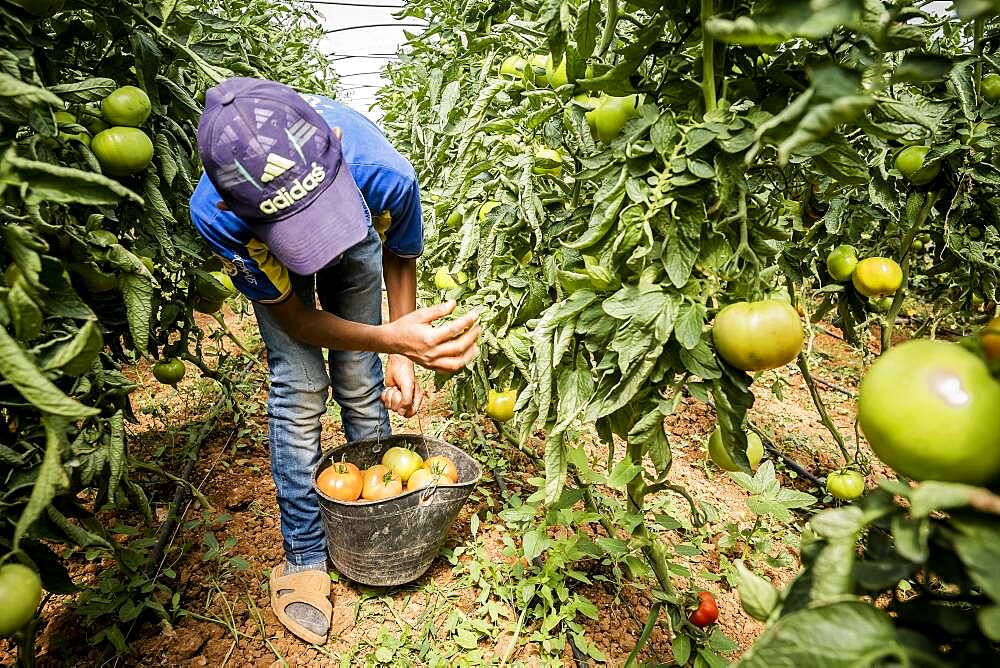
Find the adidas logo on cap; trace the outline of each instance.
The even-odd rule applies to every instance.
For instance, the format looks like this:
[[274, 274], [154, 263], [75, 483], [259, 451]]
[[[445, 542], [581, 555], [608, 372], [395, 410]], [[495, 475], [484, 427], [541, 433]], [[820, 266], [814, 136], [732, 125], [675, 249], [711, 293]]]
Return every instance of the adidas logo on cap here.
[[269, 153], [267, 157], [266, 162], [261, 180], [263, 183], [267, 183], [280, 176], [296, 164], [295, 162], [274, 153]]

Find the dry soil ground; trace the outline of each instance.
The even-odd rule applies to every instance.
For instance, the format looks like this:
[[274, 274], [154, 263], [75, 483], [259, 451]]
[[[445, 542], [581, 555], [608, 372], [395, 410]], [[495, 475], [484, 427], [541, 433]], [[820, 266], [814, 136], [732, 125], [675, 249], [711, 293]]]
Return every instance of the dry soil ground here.
[[[502, 591], [519, 565], [505, 545], [520, 545], [519, 537], [497, 515], [504, 505], [496, 476], [500, 476], [505, 492], [527, 498], [536, 488], [528, 480], [542, 476], [527, 456], [502, 442], [484, 421], [487, 446], [469, 436], [469, 423], [453, 416], [446, 391], [432, 394], [419, 421], [396, 421], [395, 430], [441, 435], [493, 464], [452, 528], [443, 552], [424, 576], [409, 586], [380, 591], [356, 585], [334, 574], [335, 612], [332, 631], [325, 646], [308, 646], [287, 633], [269, 610], [267, 571], [282, 559], [281, 539], [267, 450], [265, 409], [266, 375], [259, 364], [248, 372], [242, 408], [247, 417], [242, 427], [223, 415], [200, 450], [191, 479], [213, 506], [213, 513], [191, 501], [161, 572], [161, 581], [177, 594], [175, 623], [121, 624], [130, 653], [108, 660], [87, 644], [90, 630], [83, 628], [69, 597], [53, 597], [45, 609], [38, 644], [38, 665], [246, 666], [421, 665], [434, 655], [448, 656], [446, 665], [481, 664], [544, 665], [541, 641], [547, 636], [537, 628], [517, 626], [520, 610], [512, 609]], [[693, 576], [676, 578], [678, 589], [705, 588], [717, 593], [721, 629], [744, 650], [762, 630], [761, 625], [744, 614], [726, 576], [735, 557], [746, 556], [779, 587], [797, 572], [797, 536], [807, 512], [786, 523], [763, 519], [751, 546], [736, 534], [754, 527], [755, 517], [746, 507], [747, 492], [705, 459], [705, 440], [716, 424], [711, 408], [690, 399], [667, 423], [674, 458], [671, 478], [710, 510], [708, 525], [661, 532], [673, 561]], [[130, 446], [135, 457], [155, 459], [179, 473], [188, 432], [219, 395], [212, 383], [198, 378], [193, 367], [178, 389], [157, 385], [144, 364], [129, 370], [140, 386], [133, 399], [141, 423], [130, 430]], [[758, 399], [751, 417], [787, 455], [818, 475], [841, 464], [839, 452], [814, 410], [801, 376], [790, 366], [779, 373], [766, 373], [754, 384]], [[608, 665], [622, 665], [641, 631], [651, 603], [649, 583], [622, 583], [592, 563], [590, 584], [575, 588], [599, 609], [596, 621], [580, 615], [586, 636], [606, 656]], [[829, 383], [819, 388], [836, 424], [853, 442], [853, 392], [858, 359], [834, 333], [819, 333], [812, 344], [816, 376]], [[661, 620], [639, 658], [646, 662], [669, 661], [672, 645]], [[105, 564], [85, 561], [79, 553], [73, 557], [72, 573], [83, 582], [95, 582]], [[229, 315], [227, 321], [251, 346], [258, 345], [252, 318]], [[332, 406], [323, 428], [326, 447], [343, 441], [336, 409]], [[158, 522], [163, 520], [174, 485], [151, 487]], [[822, 496], [822, 492], [778, 463], [781, 483]], [[685, 517], [687, 504], [681, 497], [656, 499], [657, 507], [677, 518]], [[589, 454], [600, 460], [603, 448], [584, 432]], [[867, 478], [870, 485], [884, 475], [877, 462]], [[11, 649], [0, 640], [0, 660], [12, 661]], [[209, 532], [224, 550], [211, 556]], [[560, 661], [572, 666], [573, 654], [566, 646]], [[529, 448], [541, 448], [540, 439], [532, 439]], [[170, 607], [169, 593], [160, 598]]]

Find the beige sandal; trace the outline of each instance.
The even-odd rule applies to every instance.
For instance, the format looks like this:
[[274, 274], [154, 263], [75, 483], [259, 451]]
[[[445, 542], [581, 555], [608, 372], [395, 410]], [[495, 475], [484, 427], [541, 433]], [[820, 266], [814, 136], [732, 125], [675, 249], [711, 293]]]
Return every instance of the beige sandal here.
[[269, 581], [272, 608], [279, 621], [291, 632], [308, 643], [321, 645], [325, 643], [327, 636], [321, 636], [309, 630], [288, 616], [285, 611], [288, 606], [294, 603], [304, 603], [315, 608], [331, 620], [333, 608], [330, 598], [331, 590], [331, 580], [326, 572], [311, 570], [284, 576], [284, 564], [280, 564], [271, 570]]

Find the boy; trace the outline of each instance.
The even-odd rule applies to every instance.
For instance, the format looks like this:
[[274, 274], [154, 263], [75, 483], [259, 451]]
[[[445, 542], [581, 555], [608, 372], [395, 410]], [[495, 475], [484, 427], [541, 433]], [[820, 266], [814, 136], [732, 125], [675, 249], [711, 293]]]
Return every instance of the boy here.
[[[269, 355], [270, 381], [268, 405], [271, 466], [281, 517], [285, 562], [271, 570], [271, 603], [277, 618], [292, 632], [310, 643], [324, 643], [331, 619], [330, 582], [326, 572], [326, 543], [311, 476], [320, 457], [321, 421], [331, 383], [348, 441], [390, 435], [387, 408], [411, 418], [418, 410], [423, 395], [414, 378], [414, 362], [432, 370], [451, 372], [463, 368], [477, 353], [478, 326], [472, 313], [436, 328], [432, 322], [452, 312], [454, 302], [416, 309], [416, 260], [424, 247], [419, 192], [413, 168], [366, 118], [326, 97], [301, 95], [278, 82], [234, 77], [209, 90], [198, 130], [198, 148], [205, 170], [190, 200], [193, 224], [222, 262], [234, 285], [250, 299]], [[382, 324], [381, 287], [384, 279], [388, 297], [389, 323]], [[377, 353], [388, 353], [385, 373]], [[373, 226], [373, 217], [385, 236], [384, 244]], [[321, 353], [329, 348], [328, 369]]]

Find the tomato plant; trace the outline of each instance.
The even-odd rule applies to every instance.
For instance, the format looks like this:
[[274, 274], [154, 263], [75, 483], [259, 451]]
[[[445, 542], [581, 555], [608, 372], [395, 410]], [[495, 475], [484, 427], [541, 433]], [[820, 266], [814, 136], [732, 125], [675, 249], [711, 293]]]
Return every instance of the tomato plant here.
[[[249, 0], [236, 5], [199, 1], [163, 4], [46, 0], [18, 0], [0, 5], [0, 33], [6, 65], [0, 156], [3, 201], [0, 303], [0, 478], [8, 482], [0, 492], [0, 556], [33, 565], [47, 590], [59, 595], [79, 592], [80, 613], [91, 641], [117, 655], [126, 629], [122, 610], [135, 613], [129, 623], [173, 616], [153, 595], [163, 593], [154, 568], [147, 570], [160, 524], [150, 502], [161, 497], [145, 475], [130, 475], [136, 462], [126, 423], [139, 421], [132, 408], [133, 377], [125, 367], [143, 359], [154, 363], [154, 375], [164, 382], [176, 382], [187, 364], [219, 382], [227, 395], [237, 380], [237, 356], [204, 354], [216, 347], [217, 335], [199, 326], [194, 314], [198, 278], [220, 268], [188, 222], [188, 200], [200, 171], [194, 140], [205, 88], [235, 74], [278, 78], [305, 91], [330, 93], [332, 70], [316, 49], [321, 33], [315, 14], [285, 0]], [[72, 581], [83, 559], [102, 564], [98, 580]], [[18, 646], [24, 656], [33, 653], [30, 624]], [[127, 538], [113, 536], [108, 521], [133, 527]], [[279, 30], [285, 37], [279, 47], [273, 37]]]
[[[935, 15], [923, 4], [700, 3], [518, 2], [453, 8], [432, 0], [415, 0], [403, 13], [415, 17], [433, 16], [433, 27], [409, 40], [406, 61], [389, 64], [380, 101], [387, 133], [414, 161], [429, 212], [441, 221], [463, 211], [453, 225], [438, 225], [427, 245], [427, 266], [466, 271], [469, 278], [462, 305], [480, 310], [485, 332], [481, 355], [469, 373], [450, 380], [457, 419], [479, 415], [496, 387], [517, 390], [519, 407], [496, 435], [538, 450], [546, 473], [533, 523], [524, 522], [524, 555], [542, 558], [553, 534], [577, 537], [583, 533], [558, 512], [565, 499], [613, 479], [619, 496], [595, 505], [613, 535], [649, 568], [672, 629], [688, 628], [666, 548], [650, 525], [647, 494], [679, 488], [671, 478], [673, 436], [663, 422], [687, 400], [709, 403], [718, 416], [721, 444], [732, 459], [741, 461], [747, 448], [746, 418], [754, 403], [753, 383], [776, 374], [748, 375], [795, 361], [848, 467], [861, 449], [830, 420], [802, 349], [813, 323], [831, 323], [870, 362], [872, 334], [882, 339], [878, 351], [890, 355], [904, 303], [927, 306], [923, 332], [942, 324], [969, 332], [974, 314], [960, 308], [978, 294], [989, 305], [1000, 287], [999, 176], [991, 154], [1000, 140], [981, 73], [994, 67], [994, 9], [987, 4], [958, 3], [959, 18]], [[838, 661], [862, 663], [884, 650], [903, 663], [917, 655], [901, 641], [916, 624], [889, 622], [867, 602], [824, 601], [823, 592], [885, 591], [898, 583], [866, 580], [881, 564], [846, 574], [854, 555], [870, 550], [872, 562], [890, 551], [867, 530], [884, 495], [874, 490], [803, 538], [803, 564], [822, 590], [798, 580], [788, 598], [763, 587], [760, 608], [795, 625], [798, 643], [782, 642], [781, 626], [744, 657], [748, 666], [822, 663], [809, 636], [827, 619], [802, 602], [844, 610], [871, 624], [850, 624], [866, 652], [835, 640], [820, 645]], [[923, 536], [924, 518], [911, 520], [890, 499], [882, 514], [905, 539]], [[538, 145], [562, 152], [564, 174], [539, 179], [533, 172]], [[674, 639], [692, 648], [686, 662], [710, 666], [717, 653], [700, 633]], [[594, 462], [578, 433], [592, 428], [610, 453], [606, 462]], [[906, 566], [920, 579], [928, 553], [901, 539]], [[492, 76], [512, 56], [530, 57], [524, 77]], [[974, 644], [957, 652], [984, 657], [981, 628]], [[825, 267], [830, 254], [844, 245], [855, 249]], [[847, 537], [836, 529], [845, 518], [856, 531]], [[931, 645], [946, 653], [938, 625]], [[935, 592], [921, 592], [921, 605], [933, 606]], [[621, 517], [631, 518], [630, 530], [614, 532]]]
[[331, 498], [342, 501], [355, 501], [361, 497], [363, 485], [362, 475], [357, 466], [349, 462], [334, 462], [317, 476], [316, 485], [320, 492]]

